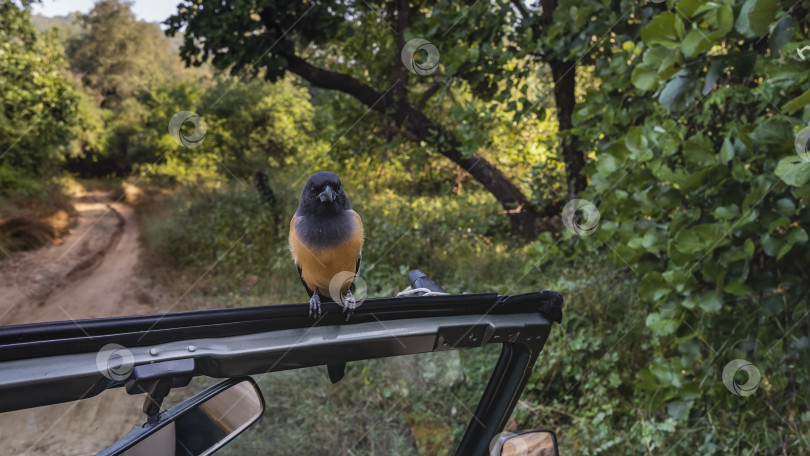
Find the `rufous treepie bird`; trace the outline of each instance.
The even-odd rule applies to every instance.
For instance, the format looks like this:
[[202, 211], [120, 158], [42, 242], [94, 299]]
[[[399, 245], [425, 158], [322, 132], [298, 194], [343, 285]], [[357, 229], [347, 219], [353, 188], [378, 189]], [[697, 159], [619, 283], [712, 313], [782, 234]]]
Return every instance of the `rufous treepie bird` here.
[[[320, 171], [309, 177], [300, 196], [299, 205], [291, 221], [289, 239], [290, 249], [303, 284], [310, 297], [309, 314], [315, 317], [321, 316], [321, 301], [341, 302], [348, 319], [356, 308], [357, 304], [350, 288], [359, 270], [364, 239], [364, 231], [360, 216], [353, 210], [343, 189], [338, 175], [332, 172]], [[343, 376], [345, 364], [327, 365], [332, 383], [339, 381]]]

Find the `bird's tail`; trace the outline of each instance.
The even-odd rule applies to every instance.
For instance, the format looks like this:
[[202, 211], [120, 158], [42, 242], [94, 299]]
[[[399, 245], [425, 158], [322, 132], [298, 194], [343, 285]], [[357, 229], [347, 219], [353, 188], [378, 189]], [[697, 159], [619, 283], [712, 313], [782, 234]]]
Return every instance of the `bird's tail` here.
[[338, 363], [336, 364], [327, 364], [327, 369], [330, 380], [334, 384], [340, 381], [344, 377], [345, 373], [346, 363]]

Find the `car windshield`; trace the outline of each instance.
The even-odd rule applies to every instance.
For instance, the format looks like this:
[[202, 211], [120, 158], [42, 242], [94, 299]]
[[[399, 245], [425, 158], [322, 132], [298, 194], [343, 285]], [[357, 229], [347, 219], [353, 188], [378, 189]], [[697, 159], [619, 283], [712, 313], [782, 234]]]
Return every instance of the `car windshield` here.
[[[492, 344], [479, 349], [446, 351], [360, 361], [349, 363], [344, 379], [333, 385], [329, 380], [324, 365], [254, 376], [264, 395], [266, 410], [261, 419], [217, 454], [231, 455], [254, 454], [336, 454], [369, 455], [375, 454], [428, 455], [453, 454], [469, 422], [474, 419], [474, 412], [498, 357], [498, 344]], [[0, 434], [6, 454], [45, 455], [94, 454], [122, 437], [134, 426], [142, 424], [146, 419], [141, 411], [144, 395], [130, 396], [118, 387], [86, 400], [0, 414]], [[173, 391], [164, 403], [164, 410], [217, 383], [218, 379], [197, 376], [189, 387]]]

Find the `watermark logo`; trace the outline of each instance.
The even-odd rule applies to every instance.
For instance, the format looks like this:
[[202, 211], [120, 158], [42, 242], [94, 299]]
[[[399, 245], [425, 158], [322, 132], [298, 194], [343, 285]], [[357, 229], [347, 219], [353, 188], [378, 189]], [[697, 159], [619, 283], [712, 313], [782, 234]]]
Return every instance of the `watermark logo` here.
[[[342, 304], [346, 310], [353, 311], [361, 305], [367, 297], [368, 288], [366, 282], [358, 275], [349, 271], [343, 271], [334, 275], [330, 281], [329, 288], [329, 296], [334, 302]], [[353, 293], [350, 288], [353, 283], [356, 290]]]
[[130, 56], [130, 41], [127, 37], [116, 30], [109, 37], [105, 39], [99, 44], [99, 48], [95, 55], [99, 62], [103, 65], [110, 67], [115, 66], [123, 61]]
[[[168, 129], [169, 133], [177, 144], [183, 146], [191, 148], [195, 148], [202, 144], [207, 134], [207, 127], [205, 122], [198, 114], [188, 111], [180, 111], [170, 119]], [[183, 131], [183, 127], [193, 127], [193, 131], [189, 134]]]
[[794, 146], [797, 153], [801, 159], [805, 162], [810, 162], [810, 153], [808, 153], [808, 141], [810, 141], [810, 126], [806, 126], [798, 132], [794, 141]]
[[529, 11], [534, 12], [542, 12], [542, 7], [541, 0], [529, 0], [523, 2], [524, 7]]
[[430, 353], [424, 353], [419, 356], [419, 361], [418, 368], [420, 376], [425, 385], [429, 387], [442, 388], [446, 389], [463, 382], [464, 376], [459, 351], [455, 350]]
[[47, 297], [53, 289], [55, 284], [55, 278], [53, 273], [47, 268], [38, 264], [27, 264], [19, 269], [15, 279], [15, 282], [18, 289], [24, 296], [34, 299], [41, 299]]
[[[438, 68], [440, 54], [436, 46], [426, 40], [419, 38], [415, 38], [408, 41], [403, 48], [401, 52], [401, 59], [404, 66], [412, 73], [424, 76], [434, 73]], [[421, 58], [425, 53], [427, 57]], [[417, 57], [420, 57], [417, 63]]]
[[562, 219], [565, 226], [579, 236], [591, 236], [596, 230], [600, 220], [600, 214], [596, 206], [587, 200], [579, 199], [575, 199], [568, 202], [564, 207], [562, 213]]
[[806, 54], [810, 53], [810, 45], [808, 45], [801, 48], [797, 48], [797, 53], [799, 57], [802, 61], [806, 59]]
[[128, 378], [133, 369], [134, 363], [134, 357], [131, 351], [124, 347], [115, 343], [111, 343], [106, 345], [97, 353], [96, 364], [98, 371], [110, 380], [122, 381]]
[[[748, 361], [741, 359], [735, 359], [728, 363], [724, 368], [722, 374], [722, 379], [723, 383], [730, 392], [736, 395], [746, 397], [754, 394], [758, 388], [761, 381], [761, 374], [757, 367]], [[736, 374], [741, 371], [747, 373], [747, 381], [743, 384], [739, 384], [735, 379]]]

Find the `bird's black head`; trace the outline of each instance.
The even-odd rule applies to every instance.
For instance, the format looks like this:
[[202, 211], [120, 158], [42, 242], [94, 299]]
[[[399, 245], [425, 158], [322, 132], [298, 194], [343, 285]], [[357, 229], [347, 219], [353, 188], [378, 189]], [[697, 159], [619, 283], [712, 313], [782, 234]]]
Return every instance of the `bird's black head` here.
[[308, 178], [300, 197], [298, 212], [302, 215], [320, 215], [339, 214], [344, 211], [352, 208], [342, 187], [340, 179], [338, 175], [332, 172], [324, 171], [319, 171]]

